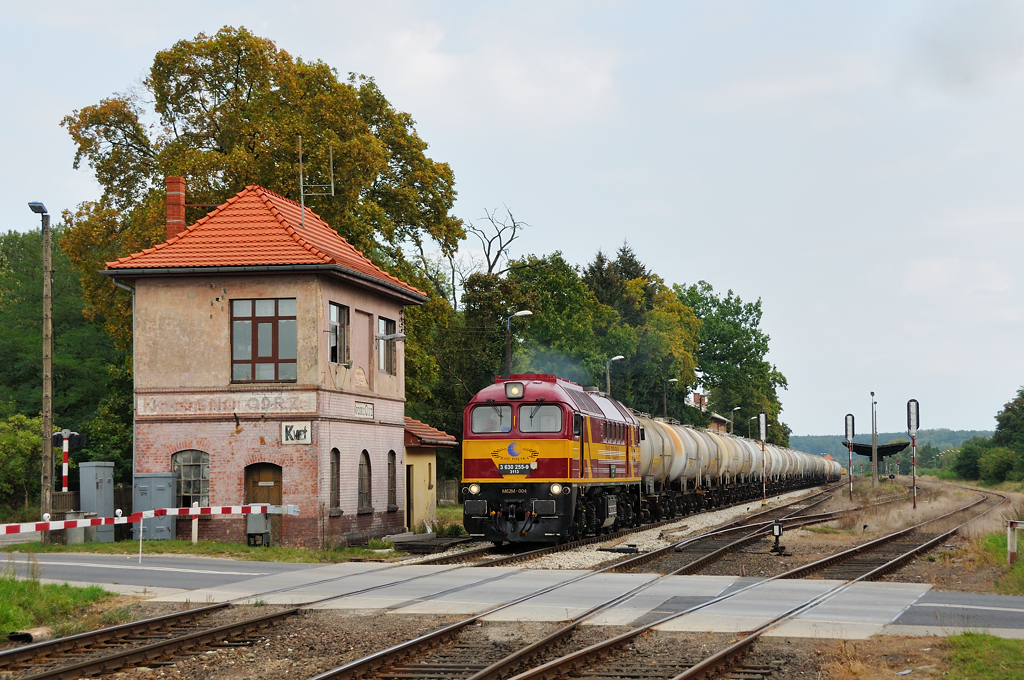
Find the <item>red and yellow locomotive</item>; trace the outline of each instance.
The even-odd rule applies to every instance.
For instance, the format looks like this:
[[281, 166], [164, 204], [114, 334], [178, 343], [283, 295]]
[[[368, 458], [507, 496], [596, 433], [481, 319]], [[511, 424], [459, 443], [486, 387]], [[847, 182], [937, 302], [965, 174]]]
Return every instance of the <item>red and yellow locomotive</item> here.
[[582, 535], [636, 526], [641, 523], [640, 470], [640, 424], [630, 411], [614, 399], [551, 375], [517, 375], [497, 381], [474, 396], [465, 409], [463, 447], [464, 525], [471, 536], [495, 542], [548, 542], [573, 540]]

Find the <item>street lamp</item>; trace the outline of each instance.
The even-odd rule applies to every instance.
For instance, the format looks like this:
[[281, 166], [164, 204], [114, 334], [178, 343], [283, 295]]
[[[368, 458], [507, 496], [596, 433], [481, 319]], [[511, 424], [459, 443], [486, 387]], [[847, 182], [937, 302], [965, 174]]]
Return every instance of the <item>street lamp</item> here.
[[742, 408], [738, 406], [731, 409], [730, 416], [730, 434], [733, 434], [734, 426], [733, 428], [734, 418], [735, 412]]
[[668, 417], [667, 410], [667, 385], [670, 383], [675, 383], [679, 381], [677, 378], [672, 378], [665, 381], [663, 387], [664, 387], [663, 398], [663, 408], [664, 416], [667, 420]]
[[506, 346], [505, 377], [509, 379], [511, 368], [511, 321], [513, 318], [520, 317], [529, 316], [533, 314], [533, 312], [529, 310], [521, 310], [508, 317], [506, 321]]
[[756, 415], [751, 417], [748, 420], [748, 439], [752, 438], [751, 437], [751, 422], [754, 420], [758, 418]]
[[615, 361], [621, 360], [625, 358], [623, 355], [617, 355], [606, 361], [606, 393], [610, 396], [611, 393], [610, 388], [610, 364]]
[[[41, 215], [41, 222], [43, 246], [43, 400], [42, 407], [43, 429], [42, 435], [41, 512], [43, 516], [52, 515], [52, 494], [53, 490], [52, 475], [52, 441], [53, 421], [52, 398], [52, 292], [50, 216], [44, 204], [40, 202], [28, 202], [32, 212]], [[41, 538], [44, 543], [49, 541], [49, 532], [41, 532]]]

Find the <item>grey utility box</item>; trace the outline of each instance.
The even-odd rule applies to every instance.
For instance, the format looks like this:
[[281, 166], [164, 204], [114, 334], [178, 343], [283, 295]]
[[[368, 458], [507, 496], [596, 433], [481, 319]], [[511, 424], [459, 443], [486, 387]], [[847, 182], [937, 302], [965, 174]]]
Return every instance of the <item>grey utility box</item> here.
[[[176, 495], [177, 473], [135, 473], [133, 485], [133, 512], [176, 507]], [[175, 538], [177, 516], [164, 516], [145, 519], [141, 522], [144, 540], [169, 540]], [[133, 538], [138, 541], [140, 523], [133, 523]]]
[[[246, 515], [246, 522], [247, 544], [250, 546], [269, 546], [271, 541], [271, 516], [265, 512], [263, 513], [254, 513]], [[269, 507], [269, 504], [261, 503], [252, 503], [253, 507], [260, 506]]]
[[[114, 487], [113, 478], [114, 462], [84, 462], [79, 464], [80, 474], [80, 510], [86, 513], [95, 513], [95, 517], [114, 517]], [[114, 542], [114, 524], [95, 527], [96, 533], [96, 542]]]

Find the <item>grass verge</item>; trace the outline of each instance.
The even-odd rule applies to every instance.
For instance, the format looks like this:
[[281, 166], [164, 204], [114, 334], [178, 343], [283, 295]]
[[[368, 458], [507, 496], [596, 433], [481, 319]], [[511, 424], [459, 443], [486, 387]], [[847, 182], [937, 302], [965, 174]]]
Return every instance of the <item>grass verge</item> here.
[[78, 631], [83, 624], [83, 611], [89, 606], [115, 596], [98, 586], [75, 587], [64, 584], [41, 584], [33, 572], [28, 579], [19, 579], [12, 565], [8, 565], [0, 574], [0, 633], [5, 634], [13, 631], [42, 626], [51, 626], [59, 636]]
[[1024, 678], [1024, 640], [1004, 639], [985, 634], [965, 633], [948, 638], [949, 652], [947, 656], [948, 669], [945, 677], [955, 680], [1005, 680], [1011, 678]]
[[[147, 541], [143, 545], [144, 555], [165, 554], [181, 554], [253, 561], [312, 563], [334, 563], [354, 560], [385, 560], [403, 554], [397, 551], [375, 552], [389, 549], [392, 544], [374, 539], [366, 546], [338, 547], [323, 549], [311, 549], [273, 546], [265, 547], [250, 547], [244, 544], [214, 541], [200, 541], [194, 545], [188, 540]], [[68, 545], [29, 543], [0, 546], [0, 550], [8, 552], [43, 553], [72, 552], [124, 555], [138, 554], [138, 543], [133, 541], [123, 541], [110, 543], [87, 543]]]

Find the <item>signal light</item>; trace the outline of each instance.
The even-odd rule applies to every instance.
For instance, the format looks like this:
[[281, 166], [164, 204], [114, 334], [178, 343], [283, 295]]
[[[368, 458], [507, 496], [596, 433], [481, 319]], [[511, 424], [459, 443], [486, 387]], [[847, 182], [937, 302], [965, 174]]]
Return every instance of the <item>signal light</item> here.
[[523, 397], [524, 391], [524, 384], [521, 382], [505, 382], [505, 394], [507, 399], [518, 399]]

